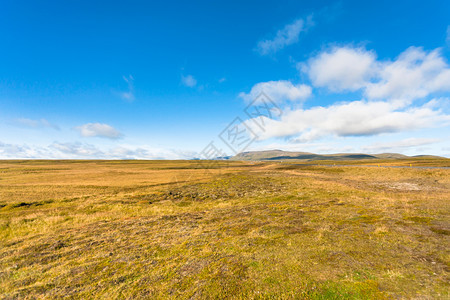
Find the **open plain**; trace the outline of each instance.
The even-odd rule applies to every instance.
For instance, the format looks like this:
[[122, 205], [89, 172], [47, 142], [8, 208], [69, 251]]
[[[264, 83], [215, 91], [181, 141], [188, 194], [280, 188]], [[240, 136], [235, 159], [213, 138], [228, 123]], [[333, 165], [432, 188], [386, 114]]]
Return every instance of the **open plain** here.
[[[449, 297], [450, 246], [450, 164], [448, 159], [386, 160], [311, 164], [270, 162], [206, 161], [0, 161], [0, 294], [3, 299], [30, 298], [74, 298], [245, 299], [347, 299], [432, 298], [441, 299]], [[441, 166], [446, 168], [415, 168], [410, 166]]]

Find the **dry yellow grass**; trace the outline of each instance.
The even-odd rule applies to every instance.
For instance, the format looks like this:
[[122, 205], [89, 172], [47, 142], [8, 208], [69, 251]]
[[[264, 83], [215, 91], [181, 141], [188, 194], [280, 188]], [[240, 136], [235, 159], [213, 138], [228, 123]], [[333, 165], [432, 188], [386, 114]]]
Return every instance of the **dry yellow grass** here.
[[[1, 161], [0, 166], [0, 293], [3, 298], [59, 298], [67, 296], [75, 298], [142, 298], [323, 299], [449, 298], [450, 169], [435, 169], [307, 166], [275, 163], [221, 162], [212, 169], [204, 169], [202, 163], [194, 161]], [[421, 159], [421, 165], [433, 165], [433, 160]], [[448, 161], [434, 161], [442, 165]]]

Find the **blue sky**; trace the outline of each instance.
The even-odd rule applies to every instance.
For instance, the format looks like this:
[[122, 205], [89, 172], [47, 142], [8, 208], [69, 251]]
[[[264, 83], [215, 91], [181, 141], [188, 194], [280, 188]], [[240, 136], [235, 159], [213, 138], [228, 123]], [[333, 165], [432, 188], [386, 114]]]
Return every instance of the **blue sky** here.
[[[153, 1], [5, 1], [0, 3], [0, 158], [184, 158], [201, 157], [204, 149], [212, 142], [215, 148], [226, 154], [247, 150], [279, 149], [320, 153], [359, 152], [373, 153], [396, 152], [412, 155], [433, 154], [450, 157], [450, 1]], [[266, 117], [246, 115], [245, 110], [262, 91], [281, 113]], [[229, 125], [237, 118], [251, 140], [238, 147], [227, 140]], [[257, 121], [264, 120], [264, 127]]]

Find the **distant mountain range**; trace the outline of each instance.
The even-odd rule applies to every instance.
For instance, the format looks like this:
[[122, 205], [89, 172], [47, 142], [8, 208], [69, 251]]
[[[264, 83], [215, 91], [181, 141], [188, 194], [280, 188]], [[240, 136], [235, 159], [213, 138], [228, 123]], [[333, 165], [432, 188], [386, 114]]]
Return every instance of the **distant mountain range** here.
[[349, 153], [327, 154], [317, 154], [306, 152], [294, 152], [279, 150], [268, 150], [266, 151], [252, 151], [240, 153], [230, 158], [230, 160], [253, 161], [259, 161], [264, 160], [268, 161], [273, 160], [305, 160], [309, 161], [318, 160], [351, 160], [374, 159], [394, 159], [417, 158], [443, 158], [438, 156], [425, 155], [413, 156], [408, 156], [396, 153], [369, 154], [357, 153]]

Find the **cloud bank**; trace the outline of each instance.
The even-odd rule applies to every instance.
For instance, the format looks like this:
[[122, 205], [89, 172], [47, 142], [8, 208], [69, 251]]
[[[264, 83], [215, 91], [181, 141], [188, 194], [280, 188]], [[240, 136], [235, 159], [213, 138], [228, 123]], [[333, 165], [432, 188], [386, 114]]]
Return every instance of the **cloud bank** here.
[[[262, 129], [257, 126], [258, 120], [248, 120], [247, 124], [258, 136], [260, 140], [283, 137], [295, 142], [309, 142], [328, 136], [338, 137], [357, 136], [370, 136], [382, 134], [410, 131], [424, 128], [450, 126], [450, 116], [443, 109], [450, 99], [444, 97], [429, 100], [429, 96], [450, 91], [450, 68], [439, 49], [427, 51], [419, 47], [409, 47], [393, 60], [378, 60], [375, 52], [360, 47], [344, 46], [330, 48], [297, 65], [300, 72], [307, 75], [313, 87], [325, 90], [332, 94], [361, 92], [361, 100], [338, 102], [325, 106], [314, 106], [308, 109], [287, 107], [279, 119], [264, 118], [265, 127]], [[249, 93], [241, 93], [240, 97], [247, 101], [254, 99], [261, 92], [265, 92], [274, 102], [287, 104], [308, 98], [312, 95], [312, 89], [309, 85], [299, 84], [295, 85], [289, 81], [270, 81], [255, 84]], [[420, 98], [420, 106], [416, 103]]]
[[420, 47], [410, 47], [403, 52], [393, 61], [380, 61], [376, 59], [376, 54], [372, 51], [368, 51], [364, 49], [346, 46], [344, 47], [334, 47], [329, 50], [325, 51], [310, 59], [305, 63], [299, 63], [298, 68], [309, 77], [313, 86], [327, 89], [333, 92], [340, 92], [362, 90], [363, 94], [369, 99], [397, 100], [408, 101], [426, 97], [433, 93], [450, 91], [450, 69], [439, 48], [431, 51], [426, 51]]
[[259, 140], [263, 140], [276, 137], [289, 137], [298, 142], [305, 142], [315, 140], [330, 135], [339, 137], [352, 136], [369, 136], [384, 133], [391, 133], [449, 124], [450, 120], [450, 116], [443, 113], [437, 109], [433, 109], [433, 100], [420, 107], [412, 107], [399, 109], [395, 104], [389, 102], [360, 100], [351, 102], [335, 104], [327, 107], [318, 106], [309, 109], [285, 110], [279, 121], [266, 118], [264, 131], [262, 130], [252, 122], [248, 121], [247, 124], [257, 133]]
[[65, 143], [55, 142], [47, 146], [41, 146], [22, 144], [8, 144], [0, 142], [0, 158], [5, 159], [94, 159], [190, 159], [198, 156], [197, 152], [189, 151], [182, 151], [170, 149], [155, 148], [147, 146], [138, 146], [124, 145], [111, 148], [103, 149], [91, 144], [78, 142], [67, 142]]

